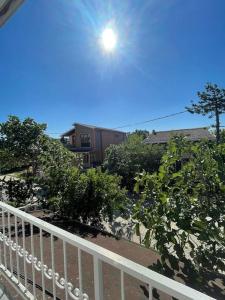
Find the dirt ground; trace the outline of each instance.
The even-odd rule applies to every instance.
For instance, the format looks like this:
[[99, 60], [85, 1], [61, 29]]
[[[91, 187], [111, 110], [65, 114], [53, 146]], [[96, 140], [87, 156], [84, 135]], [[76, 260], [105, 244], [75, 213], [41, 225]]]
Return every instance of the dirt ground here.
[[[117, 239], [113, 236], [88, 227], [77, 224], [55, 222], [50, 219], [46, 220], [64, 229], [80, 236], [85, 239], [138, 263], [146, 267], [151, 267], [156, 264], [160, 257], [158, 253], [150, 249], [147, 249], [135, 243], [122, 239]], [[103, 274], [104, 300], [120, 299], [120, 293], [121, 289], [120, 282], [120, 271], [107, 264], [103, 263]], [[225, 278], [212, 274], [208, 275], [206, 286], [199, 286], [193, 285], [189, 279], [187, 282], [188, 284], [200, 290], [217, 299], [225, 299]], [[82, 255], [83, 291], [89, 295], [89, 299], [94, 299], [94, 287], [93, 264], [93, 260], [92, 256], [82, 251]], [[125, 299], [134, 300], [132, 299], [144, 300], [148, 299], [148, 286], [145, 284], [125, 274]], [[68, 266], [67, 271], [69, 281], [73, 283], [75, 287], [79, 287], [78, 260], [77, 249], [67, 244], [66, 250]], [[61, 240], [54, 238], [54, 251], [55, 271], [64, 277], [63, 250], [63, 245]], [[42, 289], [41, 272], [36, 271], [33, 273], [31, 265], [26, 264], [28, 273], [28, 287], [31, 292], [33, 288], [33, 282], [35, 281], [36, 285], [37, 299], [42, 299]], [[50, 236], [43, 231], [44, 259], [45, 264], [51, 267], [51, 249]], [[40, 259], [40, 234], [38, 229], [34, 227], [34, 253], [36, 257]], [[53, 287], [52, 280], [45, 279], [45, 285], [46, 299], [52, 299], [52, 295]], [[31, 244], [30, 229], [28, 225], [26, 227], [26, 249], [31, 254]], [[154, 299], [168, 300], [172, 298], [160, 292], [158, 295], [154, 292]], [[22, 274], [24, 275], [23, 258], [19, 258], [19, 267], [21, 276], [20, 279], [23, 283], [24, 281]], [[65, 292], [56, 287], [57, 295], [57, 299], [66, 299]], [[22, 247], [22, 230], [20, 226], [20, 220], [18, 220], [19, 238], [19, 243]], [[12, 250], [12, 256], [14, 269], [16, 270], [16, 255]], [[47, 219], [42, 212], [32, 213], [38, 217]], [[175, 276], [177, 281], [184, 282], [184, 276]], [[7, 248], [7, 259], [8, 267], [10, 264], [10, 253]], [[11, 216], [10, 223], [14, 224], [14, 218]], [[1, 253], [5, 252], [1, 244]], [[13, 233], [13, 224], [12, 227], [12, 237], [14, 240]], [[35, 274], [35, 278], [31, 275]]]

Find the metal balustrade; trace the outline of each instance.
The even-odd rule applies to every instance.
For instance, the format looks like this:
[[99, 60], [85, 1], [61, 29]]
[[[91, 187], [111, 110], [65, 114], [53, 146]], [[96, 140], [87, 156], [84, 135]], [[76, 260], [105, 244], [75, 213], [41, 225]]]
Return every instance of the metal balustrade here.
[[[109, 265], [117, 270], [120, 275], [120, 292], [119, 290], [120, 299], [125, 300], [126, 298], [125, 292], [126, 286], [125, 276], [129, 276], [145, 284], [148, 289], [148, 299], [153, 300], [153, 288], [163, 292], [177, 299], [192, 299], [201, 300], [214, 299], [210, 297], [184, 285], [159, 274], [134, 262], [79, 237], [26, 213], [4, 203], [0, 201], [0, 269], [1, 273], [18, 291], [24, 299], [49, 299], [49, 297], [56, 299], [72, 299], [77, 300], [81, 299], [85, 300], [89, 299], [104, 300], [104, 279], [103, 264]], [[88, 295], [83, 284], [83, 277], [82, 256], [84, 252], [90, 255], [93, 261], [93, 295]], [[67, 247], [74, 247], [74, 255], [77, 255], [77, 266], [78, 278], [72, 282], [67, 270], [72, 265], [67, 256]], [[55, 239], [62, 241], [62, 253], [60, 260], [56, 261], [55, 254], [55, 247], [54, 243]], [[45, 242], [43, 239], [48, 235], [50, 259], [44, 254]], [[63, 262], [62, 275], [57, 272], [57, 265]], [[35, 256], [39, 248], [39, 257]], [[61, 297], [56, 293], [61, 290]], [[47, 287], [51, 286], [51, 292]]]

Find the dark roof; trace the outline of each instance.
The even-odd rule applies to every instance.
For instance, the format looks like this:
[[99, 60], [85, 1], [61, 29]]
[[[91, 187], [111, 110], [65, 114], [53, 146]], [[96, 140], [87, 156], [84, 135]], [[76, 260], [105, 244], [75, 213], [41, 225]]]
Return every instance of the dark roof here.
[[114, 132], [126, 134], [126, 132], [121, 131], [113, 129], [106, 128], [94, 126], [95, 125], [90, 125], [79, 123], [74, 123], [73, 126], [75, 127], [66, 132], [61, 135], [62, 136], [67, 136], [71, 135], [74, 131], [76, 126], [78, 125], [79, 126], [83, 126], [88, 128], [95, 129], [103, 130], [112, 131]]
[[166, 143], [174, 136], [182, 136], [186, 137], [188, 141], [198, 141], [202, 139], [215, 140], [215, 136], [209, 132], [208, 128], [204, 127], [205, 128], [198, 128], [184, 129], [165, 131], [161, 131], [157, 132], [153, 130], [152, 134], [149, 135], [144, 141], [144, 143], [149, 144], [157, 144]]
[[63, 133], [62, 135], [61, 133], [61, 137], [66, 136], [67, 137], [71, 135], [73, 132], [74, 134], [75, 128], [73, 128], [69, 130], [68, 131]]
[[125, 135], [125, 132], [113, 129], [112, 129], [101, 127], [96, 126], [92, 125], [85, 124], [79, 123], [75, 123], [73, 124], [74, 126], [78, 125], [86, 127], [93, 129], [98, 129], [103, 130], [112, 131], [120, 133], [124, 133]]

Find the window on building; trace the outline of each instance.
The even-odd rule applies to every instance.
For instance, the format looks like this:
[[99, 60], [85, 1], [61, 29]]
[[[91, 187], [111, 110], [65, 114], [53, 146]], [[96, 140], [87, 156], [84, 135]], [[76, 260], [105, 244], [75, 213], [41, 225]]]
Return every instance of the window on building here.
[[91, 146], [90, 141], [90, 135], [88, 134], [82, 134], [80, 135], [81, 143], [81, 147], [90, 147]]

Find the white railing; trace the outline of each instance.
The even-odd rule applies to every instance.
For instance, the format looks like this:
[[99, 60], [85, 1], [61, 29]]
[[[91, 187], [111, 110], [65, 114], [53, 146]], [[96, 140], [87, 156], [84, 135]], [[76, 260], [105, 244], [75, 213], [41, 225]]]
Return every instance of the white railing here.
[[[50, 296], [54, 299], [72, 299], [77, 300], [81, 299], [85, 300], [90, 299], [101, 300], [105, 299], [104, 294], [105, 289], [104, 284], [105, 279], [103, 269], [103, 264], [113, 267], [117, 270], [119, 277], [119, 285], [111, 281], [111, 285], [120, 290], [118, 299], [126, 300], [126, 282], [125, 277], [129, 276], [136, 279], [146, 286], [148, 290], [148, 299], [153, 299], [153, 288], [165, 293], [178, 299], [187, 299], [206, 300], [213, 299], [193, 289], [159, 274], [134, 262], [101, 247], [59, 228], [4, 203], [0, 201], [0, 268], [1, 272], [18, 291], [24, 299], [46, 299]], [[87, 265], [85, 268], [83, 263], [90, 264], [90, 273], [93, 268], [93, 291], [88, 295], [84, 285], [84, 276], [87, 271]], [[71, 254], [76, 256], [77, 262], [76, 264], [78, 276], [72, 280], [69, 271], [73, 268]], [[55, 254], [56, 250], [60, 252], [60, 256], [57, 260]], [[84, 253], [90, 255], [89, 259], [83, 257]], [[61, 265], [60, 272], [62, 273], [57, 272], [58, 265]], [[62, 250], [59, 251], [59, 242], [62, 246]], [[71, 246], [73, 250], [69, 252], [67, 251]], [[57, 238], [57, 248], [54, 244]], [[90, 256], [92, 261], [94, 263], [90, 263]], [[108, 297], [107, 299], [116, 299]], [[49, 251], [49, 255], [45, 254]]]

